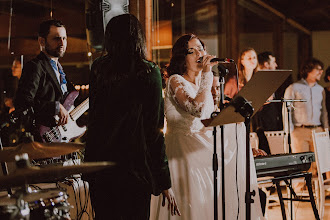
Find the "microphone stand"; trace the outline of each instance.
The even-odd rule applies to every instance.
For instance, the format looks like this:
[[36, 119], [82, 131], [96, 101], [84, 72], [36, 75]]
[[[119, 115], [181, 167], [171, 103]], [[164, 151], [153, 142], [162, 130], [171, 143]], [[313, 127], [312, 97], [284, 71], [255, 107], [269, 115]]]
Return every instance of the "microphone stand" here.
[[[288, 122], [288, 146], [290, 155], [292, 153], [291, 142], [291, 132], [290, 130], [291, 114], [293, 107], [293, 102], [291, 101], [285, 101], [287, 110]], [[292, 192], [290, 189], [290, 212], [291, 220], [293, 219], [293, 205], [292, 196]], [[292, 188], [292, 180], [290, 177], [290, 181], [289, 183]]]
[[[213, 178], [214, 182], [214, 220], [218, 220], [218, 198], [217, 193], [218, 195], [217, 186], [217, 179], [218, 163], [218, 159], [216, 145], [217, 147], [216, 140], [216, 127], [213, 128], [214, 144], [214, 150], [212, 162], [213, 175], [214, 179]], [[214, 112], [211, 114], [211, 118], [212, 118], [216, 117], [217, 113], [218, 112]], [[223, 200], [222, 202], [224, 202]], [[221, 130], [222, 132], [222, 129]]]
[[[302, 100], [286, 99], [283, 99], [279, 100], [270, 100], [266, 102], [285, 102], [286, 104], [287, 114], [288, 132], [287, 130], [288, 136], [288, 147], [290, 155], [292, 153], [291, 140], [291, 123], [292, 119], [291, 118], [293, 106], [293, 102], [307, 102], [307, 100]], [[290, 189], [290, 210], [291, 220], [293, 219], [293, 207], [292, 196], [292, 192]], [[292, 186], [292, 179], [290, 178], [289, 184], [291, 188]]]
[[254, 111], [254, 109], [250, 103], [244, 98], [240, 96], [236, 96], [232, 101], [232, 105], [235, 107], [235, 111], [240, 113], [245, 119], [246, 133], [246, 192], [245, 196], [246, 210], [246, 220], [250, 220], [251, 218], [251, 203], [254, 203], [254, 199], [252, 197], [256, 195], [256, 193], [254, 189], [251, 193], [250, 189], [251, 187], [250, 178], [250, 119]]
[[[216, 133], [217, 131], [215, 126], [213, 131], [214, 139], [214, 147], [213, 160], [214, 184], [214, 220], [218, 220], [218, 198], [217, 185], [218, 179], [217, 181], [218, 161], [217, 150], [216, 137]], [[222, 199], [222, 219], [225, 220], [225, 175], [224, 154], [224, 126], [222, 125], [220, 126], [221, 144], [221, 175], [222, 181], [221, 179]], [[225, 101], [224, 94], [225, 77], [229, 72], [229, 70], [224, 67], [225, 66], [219, 65], [218, 66], [219, 73], [220, 91], [220, 97], [219, 106], [220, 112], [224, 107], [224, 99]], [[215, 117], [217, 114], [217, 112], [213, 112], [211, 116], [211, 118]]]

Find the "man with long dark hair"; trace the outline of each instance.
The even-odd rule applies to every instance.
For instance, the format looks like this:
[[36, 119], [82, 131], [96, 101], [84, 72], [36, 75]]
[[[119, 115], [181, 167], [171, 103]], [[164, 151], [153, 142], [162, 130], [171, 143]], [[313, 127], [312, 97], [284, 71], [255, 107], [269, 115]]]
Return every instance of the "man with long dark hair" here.
[[164, 116], [162, 92], [162, 85], [160, 71], [157, 65], [145, 59], [145, 37], [140, 24], [135, 15], [125, 14], [112, 18], [106, 28], [104, 44], [105, 53], [93, 63], [90, 79], [90, 103], [87, 144], [86, 148], [85, 161], [112, 161], [116, 163], [115, 167], [86, 177], [90, 184], [92, 204], [95, 210], [96, 219], [149, 219], [150, 202], [151, 194], [158, 195], [163, 192], [163, 205], [167, 197], [172, 214], [179, 214], [171, 187], [171, 183], [162, 130], [164, 121]]

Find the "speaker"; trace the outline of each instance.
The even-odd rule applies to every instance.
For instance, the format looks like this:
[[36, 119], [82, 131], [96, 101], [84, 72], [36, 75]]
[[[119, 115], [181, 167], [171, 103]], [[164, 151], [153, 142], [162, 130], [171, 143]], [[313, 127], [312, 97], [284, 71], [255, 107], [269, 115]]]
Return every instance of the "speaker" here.
[[128, 13], [129, 0], [85, 0], [86, 27], [87, 41], [89, 45], [97, 51], [101, 51], [103, 48], [104, 31], [105, 33], [106, 26], [111, 19], [112, 18], [121, 14]]

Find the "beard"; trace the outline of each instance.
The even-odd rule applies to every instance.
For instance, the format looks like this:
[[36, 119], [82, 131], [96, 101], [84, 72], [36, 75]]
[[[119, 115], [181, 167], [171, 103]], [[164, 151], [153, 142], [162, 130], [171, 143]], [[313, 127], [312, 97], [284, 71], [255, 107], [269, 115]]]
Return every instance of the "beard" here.
[[61, 51], [60, 47], [53, 49], [52, 50], [47, 42], [46, 41], [45, 49], [48, 54], [54, 57], [60, 58], [64, 56], [65, 52], [65, 50], [63, 50]]

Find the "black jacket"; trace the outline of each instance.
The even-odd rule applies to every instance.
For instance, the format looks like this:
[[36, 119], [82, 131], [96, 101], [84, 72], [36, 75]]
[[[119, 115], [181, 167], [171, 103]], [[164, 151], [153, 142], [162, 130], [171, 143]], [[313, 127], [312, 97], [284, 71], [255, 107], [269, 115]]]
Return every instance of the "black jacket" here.
[[[18, 87], [14, 101], [14, 105], [17, 110], [23, 110], [28, 108], [33, 107], [35, 113], [36, 123], [50, 127], [55, 126], [55, 121], [54, 117], [59, 111], [59, 103], [63, 102], [65, 98], [63, 94], [55, 73], [49, 61], [49, 59], [42, 51], [38, 56], [25, 64], [22, 73], [22, 75], [19, 81]], [[73, 91], [74, 89], [73, 85], [67, 80], [67, 84], [68, 92]]]
[[[164, 110], [162, 92], [162, 82], [159, 68], [153, 63], [147, 62], [152, 72], [146, 73], [144, 77], [139, 77], [133, 74], [126, 78], [107, 85], [100, 81], [93, 67], [96, 65], [97, 61], [93, 64], [90, 80], [90, 101], [88, 131], [87, 143], [85, 157], [85, 161], [113, 161], [117, 163], [117, 173], [127, 173], [136, 181], [150, 187], [150, 191], [155, 195], [159, 195], [161, 191], [171, 187], [171, 182], [167, 158], [165, 152], [164, 136], [162, 131], [164, 120]], [[116, 176], [103, 175], [99, 174], [97, 178], [103, 178], [111, 184], [111, 178], [116, 178]]]

